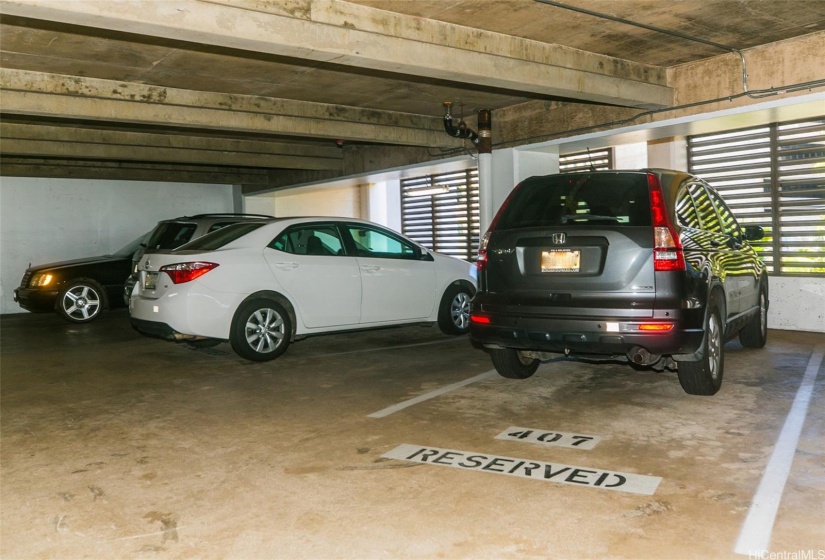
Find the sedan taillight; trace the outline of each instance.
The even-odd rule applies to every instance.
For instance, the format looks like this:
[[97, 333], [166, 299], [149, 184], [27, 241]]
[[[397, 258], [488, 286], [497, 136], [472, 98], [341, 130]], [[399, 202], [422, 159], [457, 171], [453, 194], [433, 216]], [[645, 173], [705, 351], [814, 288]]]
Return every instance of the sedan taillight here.
[[196, 262], [190, 262], [178, 263], [164, 266], [160, 268], [160, 272], [165, 272], [170, 278], [174, 284], [179, 284], [189, 282], [202, 276], [219, 265], [216, 263], [198, 261]]

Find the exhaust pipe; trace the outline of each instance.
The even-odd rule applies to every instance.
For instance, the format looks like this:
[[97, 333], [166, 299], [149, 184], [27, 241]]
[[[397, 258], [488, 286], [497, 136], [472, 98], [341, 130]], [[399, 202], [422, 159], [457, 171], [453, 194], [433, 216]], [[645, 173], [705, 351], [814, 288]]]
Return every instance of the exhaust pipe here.
[[630, 350], [627, 355], [630, 360], [634, 363], [641, 365], [647, 365], [652, 362], [650, 362], [651, 355], [646, 349], [637, 346]]

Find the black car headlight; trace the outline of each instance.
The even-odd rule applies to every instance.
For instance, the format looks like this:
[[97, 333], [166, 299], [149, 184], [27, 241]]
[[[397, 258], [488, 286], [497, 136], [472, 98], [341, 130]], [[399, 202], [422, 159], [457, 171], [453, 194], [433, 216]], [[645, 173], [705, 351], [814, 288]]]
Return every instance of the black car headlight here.
[[28, 285], [33, 288], [46, 287], [53, 284], [55, 279], [55, 275], [48, 273], [38, 273], [33, 275]]

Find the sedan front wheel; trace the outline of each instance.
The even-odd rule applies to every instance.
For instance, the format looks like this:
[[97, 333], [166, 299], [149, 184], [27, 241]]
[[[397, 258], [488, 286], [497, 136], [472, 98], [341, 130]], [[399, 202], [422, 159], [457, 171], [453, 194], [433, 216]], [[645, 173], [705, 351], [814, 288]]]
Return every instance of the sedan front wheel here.
[[95, 320], [100, 314], [104, 305], [102, 288], [95, 282], [88, 280], [82, 280], [71, 283], [59, 292], [57, 309], [60, 315], [69, 321], [79, 323], [85, 323]]
[[233, 349], [239, 356], [252, 361], [267, 361], [277, 358], [285, 352], [290, 342], [292, 328], [289, 315], [282, 305], [273, 300], [265, 299], [255, 299], [241, 305], [234, 316], [230, 335], [230, 342]]

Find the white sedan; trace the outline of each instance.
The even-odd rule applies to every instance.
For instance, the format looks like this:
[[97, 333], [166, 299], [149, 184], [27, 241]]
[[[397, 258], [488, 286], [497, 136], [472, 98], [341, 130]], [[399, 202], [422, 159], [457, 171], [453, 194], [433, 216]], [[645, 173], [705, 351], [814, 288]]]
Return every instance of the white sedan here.
[[468, 333], [470, 301], [476, 290], [475, 267], [471, 263], [430, 251], [405, 237], [376, 224], [353, 218], [280, 218], [262, 222], [233, 224], [172, 250], [145, 254], [139, 263], [140, 278], [133, 291], [129, 307], [133, 327], [144, 335], [184, 341], [195, 346], [209, 346], [228, 339], [237, 355], [253, 361], [269, 361], [284, 353], [291, 341], [315, 334], [416, 323], [436, 323], [446, 334]]

